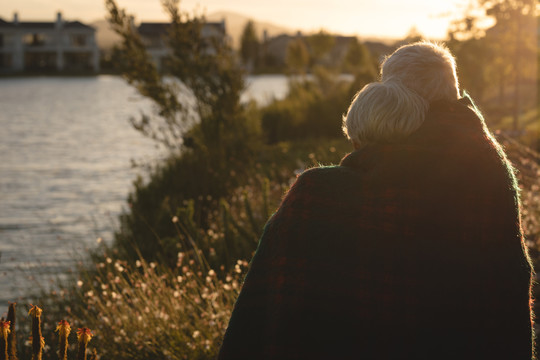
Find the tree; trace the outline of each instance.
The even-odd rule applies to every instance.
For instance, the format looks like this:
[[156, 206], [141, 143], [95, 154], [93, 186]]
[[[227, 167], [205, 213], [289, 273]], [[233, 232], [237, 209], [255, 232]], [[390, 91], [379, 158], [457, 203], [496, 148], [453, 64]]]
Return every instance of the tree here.
[[306, 68], [309, 63], [309, 54], [306, 46], [303, 40], [299, 38], [294, 39], [288, 44], [286, 56], [286, 61], [287, 65], [292, 73], [301, 75], [305, 74]]
[[365, 72], [366, 73], [376, 74], [376, 71], [373, 60], [369, 51], [365, 45], [359, 42], [357, 38], [353, 38], [350, 42], [345, 57], [343, 66], [345, 71], [349, 72], [355, 75]]
[[249, 116], [247, 108], [240, 103], [240, 96], [244, 88], [244, 75], [229, 44], [224, 38], [203, 36], [204, 17], [179, 11], [179, 0], [162, 0], [163, 7], [169, 15], [171, 21], [164, 39], [168, 45], [169, 55], [167, 59], [166, 73], [160, 73], [148, 54], [141, 38], [135, 28], [133, 19], [112, 0], [106, 0], [109, 21], [122, 40], [118, 52], [122, 74], [141, 94], [153, 100], [156, 111], [152, 114], [145, 114], [139, 119], [132, 120], [133, 127], [170, 149], [170, 157], [153, 168], [148, 181], [137, 180], [129, 199], [130, 209], [120, 217], [120, 230], [115, 234], [116, 246], [129, 259], [136, 259], [138, 249], [146, 259], [156, 260], [159, 255], [174, 264], [179, 238], [178, 230], [174, 227], [171, 218], [184, 208], [186, 203], [193, 202], [189, 217], [198, 226], [204, 228], [219, 199], [227, 195], [230, 190], [246, 182], [261, 142], [260, 121], [256, 116]]
[[486, 38], [490, 41], [496, 63], [492, 74], [499, 77], [499, 102], [503, 101], [509, 89], [510, 95], [514, 131], [520, 130], [520, 117], [525, 110], [534, 105], [536, 99], [532, 91], [526, 89], [535, 86], [534, 81], [537, 68], [536, 58], [537, 54], [537, 47], [536, 36], [537, 32], [536, 19], [536, 1], [532, 0], [479, 0], [480, 4], [485, 7], [487, 15], [493, 18], [497, 23], [487, 31]]
[[[520, 128], [519, 119], [526, 110], [534, 106], [535, 102], [534, 80], [537, 68], [536, 58], [537, 54], [536, 44], [536, 21], [535, 12], [536, 4], [534, 0], [477, 0], [469, 6], [463, 18], [452, 25], [449, 32], [450, 44], [457, 56], [461, 74], [466, 74], [471, 78], [461, 77], [464, 83], [469, 83], [478, 90], [487, 98], [491, 98], [489, 107], [497, 108], [497, 115], [511, 114], [513, 118], [513, 130], [517, 132]], [[486, 29], [478, 26], [478, 22], [490, 17], [494, 25]], [[496, 92], [489, 91], [496, 88]]]
[[166, 39], [170, 52], [167, 62], [168, 76], [175, 81], [166, 81], [158, 71], [155, 64], [150, 59], [143, 42], [136, 30], [132, 18], [119, 8], [114, 0], [105, 0], [109, 15], [108, 19], [114, 29], [122, 38], [120, 49], [123, 75], [130, 84], [134, 85], [141, 94], [153, 100], [157, 109], [157, 116], [143, 115], [140, 120], [133, 120], [133, 124], [137, 129], [171, 149], [176, 149], [182, 145], [185, 134], [198, 121], [198, 145], [208, 150], [212, 147], [221, 148], [224, 131], [233, 131], [234, 126], [239, 126], [242, 113], [239, 101], [244, 87], [244, 74], [238, 66], [228, 43], [222, 39], [203, 37], [201, 31], [205, 21], [204, 17], [179, 11], [179, 0], [162, 0], [162, 5], [170, 17], [171, 21]]
[[246, 24], [243, 30], [241, 37], [241, 46], [240, 51], [242, 59], [248, 70], [252, 71], [256, 65], [259, 57], [259, 53], [260, 43], [258, 38], [256, 34], [254, 22], [250, 19]]
[[313, 57], [312, 62], [313, 63], [321, 62], [326, 54], [328, 54], [333, 47], [335, 43], [335, 37], [331, 35], [323, 29], [316, 33], [308, 37], [307, 40], [309, 46]]

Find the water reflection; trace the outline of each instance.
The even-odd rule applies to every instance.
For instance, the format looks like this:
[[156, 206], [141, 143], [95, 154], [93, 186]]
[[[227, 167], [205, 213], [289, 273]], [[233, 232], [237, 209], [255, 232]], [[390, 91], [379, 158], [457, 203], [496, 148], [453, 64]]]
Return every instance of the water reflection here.
[[[109, 76], [83, 78], [53, 78], [49, 77], [0, 79], [0, 252], [0, 302], [15, 301], [17, 297], [27, 293], [28, 286], [35, 286], [33, 278], [61, 274], [73, 269], [73, 257], [83, 258], [87, 248], [93, 247], [98, 236], [110, 241], [119, 214], [125, 204], [125, 199], [138, 170], [131, 167], [131, 160], [150, 161], [162, 155], [153, 142], [131, 128], [129, 118], [151, 110], [151, 103], [140, 96], [119, 77]], [[242, 100], [254, 99], [260, 102], [286, 95], [287, 83], [283, 75], [248, 78], [248, 88]]]

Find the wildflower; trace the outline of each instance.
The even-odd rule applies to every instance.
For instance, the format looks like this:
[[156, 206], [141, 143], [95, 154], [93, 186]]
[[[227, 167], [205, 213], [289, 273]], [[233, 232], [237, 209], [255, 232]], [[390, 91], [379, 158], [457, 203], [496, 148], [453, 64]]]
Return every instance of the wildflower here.
[[9, 358], [8, 349], [8, 336], [10, 332], [10, 322], [8, 321], [4, 321], [0, 320], [0, 359], [7, 359]]
[[142, 266], [142, 262], [140, 260], [136, 260], [136, 262], [135, 263], [137, 268], [140, 268]]
[[80, 287], [82, 287], [83, 283], [83, 281], [79, 280], [77, 282], [77, 286]]
[[68, 337], [71, 331], [71, 328], [69, 324], [66, 320], [61, 320], [58, 324], [55, 331], [59, 332], [59, 359], [63, 360], [67, 360]]
[[212, 269], [210, 269], [208, 273], [208, 275], [212, 277], [216, 275], [215, 271]]
[[152, 269], [154, 269], [156, 267], [156, 263], [154, 262], [150, 262], [150, 264], [149, 264]]
[[97, 243], [100, 244], [104, 241], [103, 240], [101, 237], [98, 237], [96, 240]]
[[107, 256], [106, 261], [109, 265], [110, 264], [112, 263], [112, 259], [108, 257]]
[[90, 329], [85, 327], [77, 329], [78, 347], [78, 352], [77, 359], [80, 360], [86, 360], [86, 352], [88, 343], [91, 339], [93, 335]]
[[33, 305], [29, 311], [29, 314], [32, 318], [32, 360], [41, 360], [42, 356], [43, 348], [45, 344], [44, 339], [41, 332], [41, 319], [42, 309], [35, 305]]
[[115, 264], [115, 268], [116, 268], [118, 272], [122, 272], [124, 271], [124, 267], [122, 267], [117, 261]]
[[178, 218], [177, 216], [173, 216], [172, 221], [173, 223], [177, 223], [179, 219]]
[[17, 347], [16, 324], [16, 313], [15, 309], [16, 303], [9, 303], [8, 313], [7, 316], [7, 320], [10, 324], [10, 331], [8, 337], [8, 349], [9, 359], [16, 360], [17, 358]]
[[90, 341], [93, 336], [91, 329], [84, 327], [83, 328], [79, 328], [77, 331], [77, 338], [80, 342], [84, 342], [86, 345]]
[[194, 339], [198, 337], [199, 337], [200, 333], [201, 332], [197, 330], [193, 332], [192, 336]]

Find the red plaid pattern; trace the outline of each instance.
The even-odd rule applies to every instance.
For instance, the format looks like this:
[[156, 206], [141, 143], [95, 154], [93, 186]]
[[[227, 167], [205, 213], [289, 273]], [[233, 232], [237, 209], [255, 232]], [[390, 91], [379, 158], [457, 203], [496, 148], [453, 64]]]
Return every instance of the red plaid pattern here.
[[267, 223], [231, 318], [220, 352], [221, 359], [532, 359], [532, 341], [530, 291], [532, 268], [525, 249], [520, 228], [517, 185], [506, 157], [470, 104], [463, 100], [457, 103], [433, 103], [422, 127], [406, 140], [399, 143], [374, 145], [347, 155], [339, 166], [311, 169], [300, 176], [285, 197], [280, 207]]

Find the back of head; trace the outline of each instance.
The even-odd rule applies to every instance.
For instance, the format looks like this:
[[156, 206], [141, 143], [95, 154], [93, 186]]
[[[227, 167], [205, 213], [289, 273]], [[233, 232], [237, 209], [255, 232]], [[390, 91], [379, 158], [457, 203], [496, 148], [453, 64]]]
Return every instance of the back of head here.
[[424, 41], [402, 46], [384, 60], [381, 67], [381, 80], [382, 82], [399, 80], [404, 85], [417, 93], [429, 102], [440, 100], [457, 100], [459, 97], [459, 86], [456, 71], [455, 59], [447, 48], [443, 45]]
[[366, 85], [354, 98], [343, 121], [343, 130], [349, 139], [355, 143], [357, 147], [372, 143], [390, 142], [397, 141], [406, 137], [418, 129], [423, 123], [429, 103], [415, 92], [407, 88], [399, 81], [388, 81], [383, 83], [376, 82]]

